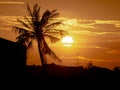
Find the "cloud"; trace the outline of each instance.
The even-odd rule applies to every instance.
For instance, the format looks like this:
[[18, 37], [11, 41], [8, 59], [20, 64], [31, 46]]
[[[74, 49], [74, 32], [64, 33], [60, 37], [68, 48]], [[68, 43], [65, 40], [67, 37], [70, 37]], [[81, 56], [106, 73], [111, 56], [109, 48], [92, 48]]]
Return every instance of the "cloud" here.
[[107, 60], [94, 58], [89, 58], [82, 56], [80, 56], [76, 57], [80, 60], [84, 61], [88, 61], [97, 62], [112, 62]]
[[[100, 41], [111, 41], [118, 40], [118, 39], [120, 35], [120, 21], [118, 20], [119, 21], [115, 20], [87, 20], [73, 19], [69, 19], [65, 18], [65, 26], [63, 26], [60, 28], [67, 30], [71, 35], [76, 34], [75, 37], [79, 38], [83, 38], [90, 41], [87, 42], [92, 41], [98, 42]], [[103, 39], [104, 37], [104, 40]], [[90, 40], [91, 39], [93, 40]]]
[[95, 32], [93, 31], [98, 32], [112, 32], [116, 31], [117, 32], [120, 28], [120, 21], [114, 20], [78, 20], [79, 25], [78, 23], [80, 29], [83, 30], [89, 30]]
[[1, 2], [0, 3], [1, 4], [20, 4], [18, 5], [24, 4], [24, 2], [20, 2], [10, 1], [3, 1]]
[[63, 57], [59, 57], [63, 60], [65, 61], [63, 62], [92, 62], [90, 61], [95, 62], [114, 62], [111, 60], [104, 59], [98, 58], [91, 58], [83, 56], [78, 56], [74, 57], [76, 56], [72, 57], [68, 57], [62, 56]]
[[23, 19], [23, 17], [21, 16], [0, 16], [0, 22], [3, 22], [1, 23], [0, 24], [0, 29], [3, 30], [11, 30], [12, 27], [18, 25], [17, 19]]
[[111, 25], [112, 25], [112, 24], [116, 26], [116, 27], [120, 27], [120, 21], [118, 20], [95, 20], [95, 23], [100, 25], [101, 23], [101, 25], [105, 24], [108, 25], [106, 24]]
[[10, 29], [14, 26], [12, 25], [15, 25], [17, 24], [16, 20], [17, 22], [17, 17], [15, 16], [0, 16], [0, 22], [3, 22], [1, 23], [0, 24], [0, 29], [3, 30], [12, 30]]
[[[101, 50], [99, 49], [104, 50], [109, 49], [107, 48], [95, 45], [76, 45], [72, 47], [76, 47], [88, 49], [96, 49], [99, 50], [97, 49]], [[86, 41], [81, 41], [84, 42]]]
[[107, 52], [107, 53], [112, 54], [120, 54], [120, 51], [118, 50], [110, 50], [108, 51]]

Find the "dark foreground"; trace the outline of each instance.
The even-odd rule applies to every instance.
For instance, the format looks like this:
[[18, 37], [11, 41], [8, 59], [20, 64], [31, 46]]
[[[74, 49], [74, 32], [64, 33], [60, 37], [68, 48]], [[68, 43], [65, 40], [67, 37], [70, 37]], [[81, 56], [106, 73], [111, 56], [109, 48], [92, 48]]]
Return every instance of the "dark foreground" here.
[[54, 89], [56, 90], [58, 89], [63, 90], [67, 88], [67, 90], [73, 88], [73, 90], [77, 90], [82, 88], [82, 90], [85, 90], [86, 88], [91, 90], [92, 89], [99, 90], [97, 89], [104, 90], [106, 86], [106, 90], [111, 90], [111, 87], [113, 87], [113, 89], [112, 90], [120, 90], [120, 67], [117, 67], [112, 70], [110, 70], [106, 68], [97, 67], [91, 64], [90, 64], [85, 68], [81, 67], [83, 66], [77, 67], [70, 67], [60, 66], [53, 64], [47, 65], [46, 68], [46, 73], [44, 76], [41, 72], [41, 67], [39, 66], [26, 66], [26, 48], [24, 45], [11, 41], [7, 40], [3, 38], [0, 38], [0, 62], [1, 60], [0, 67], [0, 90], [1, 88], [4, 90], [9, 90], [7, 89], [13, 90], [14, 87], [16, 90], [20, 89], [25, 90], [24, 88], [27, 87], [27, 90], [31, 87], [35, 87], [34, 88], [33, 90], [37, 90], [35, 88], [39, 89], [43, 88], [43, 90], [50, 89], [50, 90]]
[[46, 66], [46, 71], [47, 71], [45, 75], [44, 76], [41, 72], [41, 67], [39, 66], [27, 66], [25, 71], [20, 73], [19, 72], [17, 73], [11, 74], [11, 72], [10, 72], [2, 77], [1, 76], [2, 84], [8, 85], [11, 84], [14, 86], [16, 84], [20, 87], [25, 86], [29, 87], [33, 87], [35, 84], [35, 87], [44, 88], [56, 88], [56, 90], [58, 89], [71, 88], [78, 88], [76, 89], [85, 88], [83, 89], [87, 88], [92, 89], [96, 88], [96, 89], [97, 90], [97, 88], [101, 89], [107, 88], [111, 88], [112, 87], [116, 90], [115, 88], [120, 88], [120, 68], [118, 67], [117, 67], [112, 70], [105, 68], [98, 67], [94, 66], [89, 66], [85, 68], [81, 66], [79, 67], [70, 67], [60, 66], [52, 64]]

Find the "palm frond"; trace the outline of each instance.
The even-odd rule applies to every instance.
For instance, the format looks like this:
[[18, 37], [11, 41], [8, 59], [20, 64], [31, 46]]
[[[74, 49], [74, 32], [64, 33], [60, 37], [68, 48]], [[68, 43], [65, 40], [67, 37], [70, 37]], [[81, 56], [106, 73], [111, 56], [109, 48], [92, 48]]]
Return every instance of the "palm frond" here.
[[28, 33], [23, 33], [25, 34], [20, 34], [17, 38], [17, 40], [22, 39], [26, 39], [27, 41], [29, 37], [30, 38], [29, 36], [31, 35]]
[[48, 19], [48, 18], [50, 15], [51, 14], [49, 10], [47, 10], [43, 13], [42, 18], [43, 19]]
[[58, 13], [56, 9], [52, 10], [51, 13], [50, 18], [55, 18], [59, 16], [61, 14], [59, 13]]
[[50, 12], [51, 11], [47, 10], [43, 13], [41, 20], [40, 21], [40, 26], [43, 27], [48, 24], [48, 21], [50, 16]]
[[68, 33], [68, 32], [64, 30], [59, 30], [58, 28], [58, 30], [60, 34], [61, 38], [69, 34]]
[[21, 37], [22, 36], [20, 36], [16, 37], [17, 42], [16, 40], [16, 42], [26, 46], [25, 43], [26, 39]]
[[60, 39], [60, 38], [47, 34], [43, 36], [46, 36], [48, 38], [50, 38], [48, 39], [52, 42], [50, 43], [55, 43], [59, 41]]
[[47, 54], [56, 61], [59, 62], [61, 62], [61, 60], [49, 47], [45, 41], [44, 39], [44, 46], [43, 51], [46, 55]]
[[27, 10], [30, 16], [33, 17], [33, 15], [30, 7], [28, 1], [27, 4]]
[[39, 21], [39, 16], [40, 6], [39, 8], [38, 4], [35, 4], [33, 7], [33, 14], [32, 12], [33, 15], [35, 20], [34, 21], [36, 21], [36, 20]]
[[64, 30], [58, 29], [46, 29], [45, 31], [44, 29], [44, 34], [50, 34], [60, 36], [61, 38], [69, 34], [68, 33], [68, 32]]
[[45, 28], [54, 28], [54, 27], [59, 25], [63, 23], [60, 21], [58, 22], [54, 22], [49, 24], [44, 27]]
[[14, 28], [13, 26], [13, 29], [15, 32], [21, 34], [30, 32], [29, 31], [29, 30], [15, 26]]
[[31, 27], [34, 27], [31, 21], [32, 20], [28, 20], [30, 19], [25, 16], [24, 18], [28, 23]]
[[29, 3], [27, 3], [27, 8], [28, 12], [31, 17], [33, 23], [36, 19], [36, 15], [37, 17], [36, 12], [37, 14], [36, 8], [37, 6], [36, 5], [38, 4], [36, 4], [32, 7], [36, 9], [34, 10], [32, 11], [29, 5]]
[[51, 15], [50, 14], [50, 18], [55, 18], [59, 16], [60, 14], [61, 13], [56, 13]]
[[21, 20], [17, 19], [17, 21], [21, 23], [24, 27], [28, 28], [32, 28], [29, 26], [30, 25]]
[[28, 51], [30, 47], [31, 49], [33, 46], [33, 39], [28, 43], [27, 48]]
[[57, 12], [57, 9], [55, 9], [51, 11], [51, 15], [52, 14]]
[[26, 49], [30, 49], [28, 48], [32, 47], [32, 42], [34, 39], [33, 35], [29, 34], [31, 33], [25, 33], [27, 34], [22, 34], [17, 37], [16, 40], [17, 38], [17, 43], [20, 43], [26, 46]]
[[40, 9], [40, 6], [38, 6], [37, 2], [33, 7], [33, 11], [37, 12], [39, 16]]
[[29, 37], [30, 38], [34, 38], [36, 36], [32, 33], [34, 32], [25, 32], [27, 33], [23, 33], [19, 35], [21, 38], [25, 38]]
[[49, 30], [51, 31], [47, 31], [43, 32], [45, 36], [47, 34], [53, 35], [57, 36], [55, 35], [59, 35], [59, 31]]
[[35, 5], [34, 3], [33, 10], [34, 11], [36, 11], [38, 7], [38, 3], [36, 3]]

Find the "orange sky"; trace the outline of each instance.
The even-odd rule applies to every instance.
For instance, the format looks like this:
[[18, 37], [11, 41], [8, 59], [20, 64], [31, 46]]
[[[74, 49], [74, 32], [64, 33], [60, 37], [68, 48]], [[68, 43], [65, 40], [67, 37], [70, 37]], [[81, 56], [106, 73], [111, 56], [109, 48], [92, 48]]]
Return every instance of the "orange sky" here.
[[[51, 10], [56, 9], [62, 14], [59, 16], [66, 20], [64, 23], [67, 25], [63, 27], [64, 29], [69, 31], [69, 34], [73, 37], [75, 42], [74, 42], [72, 47], [65, 47], [59, 42], [55, 44], [49, 44], [49, 45], [63, 61], [63, 63], [61, 64], [68, 65], [83, 65], [91, 61], [96, 65], [105, 67], [112, 68], [115, 66], [120, 66], [120, 14], [119, 10], [120, 2], [119, 0], [29, 0], [31, 7], [34, 3], [38, 2], [41, 7], [41, 12], [42, 12], [47, 9]], [[22, 16], [26, 16], [27, 15], [26, 8], [26, 4], [27, 0], [0, 0], [0, 21], [3, 23], [0, 23], [0, 37], [2, 37], [10, 40], [15, 41], [16, 35], [15, 33], [11, 31], [12, 27], [17, 24], [16, 22], [16, 18], [22, 18]], [[32, 51], [27, 60], [28, 64], [36, 64], [40, 63], [39, 60], [37, 50], [37, 46], [35, 46], [34, 51], [32, 48], [31, 52]]]

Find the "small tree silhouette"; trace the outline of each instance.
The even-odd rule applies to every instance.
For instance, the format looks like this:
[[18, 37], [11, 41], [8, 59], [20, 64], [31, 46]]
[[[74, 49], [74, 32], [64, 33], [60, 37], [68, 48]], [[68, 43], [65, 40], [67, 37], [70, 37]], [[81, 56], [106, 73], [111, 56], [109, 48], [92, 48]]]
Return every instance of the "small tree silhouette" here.
[[94, 65], [93, 65], [92, 61], [90, 61], [85, 68], [89, 70], [90, 69], [92, 69]]
[[22, 44], [26, 45], [27, 50], [27, 52], [29, 48], [32, 47], [33, 40], [36, 40], [38, 45], [38, 49], [41, 62], [43, 72], [45, 72], [46, 56], [47, 54], [53, 58], [55, 59], [53, 60], [61, 61], [59, 57], [50, 49], [45, 39], [45, 37], [49, 38], [52, 43], [54, 43], [60, 40], [66, 33], [66, 32], [67, 31], [58, 29], [55, 27], [62, 24], [62, 22], [60, 21], [58, 21], [57, 16], [58, 18], [59, 14], [56, 10], [49, 11], [51, 10], [47, 10], [42, 14], [44, 15], [40, 15], [40, 11], [41, 9], [39, 5], [37, 4], [36, 3], [33, 7], [33, 10], [31, 10], [30, 6], [27, 2], [27, 10], [29, 14], [30, 17], [26, 17], [25, 15], [24, 20], [26, 21], [19, 20], [18, 18], [18, 22], [19, 22], [24, 26], [22, 27], [17, 26], [13, 27], [13, 30], [20, 35], [16, 38], [18, 43], [22, 43]]

